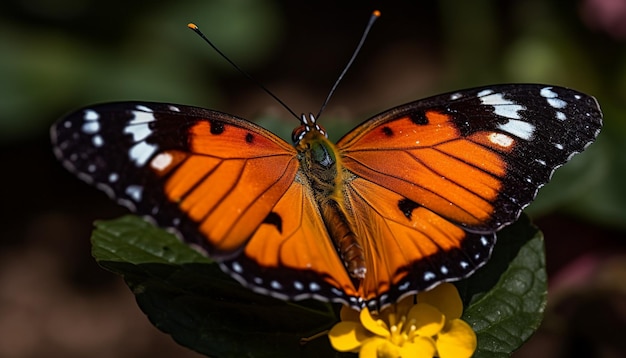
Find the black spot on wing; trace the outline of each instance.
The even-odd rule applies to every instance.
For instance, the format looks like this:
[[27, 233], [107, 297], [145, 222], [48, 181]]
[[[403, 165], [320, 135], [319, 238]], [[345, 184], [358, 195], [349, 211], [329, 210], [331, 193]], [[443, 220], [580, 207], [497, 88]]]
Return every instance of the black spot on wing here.
[[222, 134], [224, 131], [225, 127], [223, 122], [215, 120], [211, 120], [210, 123], [210, 133], [216, 135]]
[[413, 201], [405, 198], [400, 200], [399, 199], [398, 206], [399, 210], [403, 213], [406, 218], [410, 220], [412, 219], [412, 213], [415, 209], [419, 207], [420, 205]]
[[245, 141], [248, 143], [252, 143], [254, 139], [254, 137], [251, 133], [247, 133], [245, 137]]
[[275, 212], [270, 212], [266, 218], [264, 219], [263, 223], [275, 226], [279, 233], [282, 233], [282, 217], [278, 214]]
[[393, 135], [393, 130], [390, 128], [386, 126], [385, 125], [382, 129], [383, 134], [388, 137], [394, 136]]
[[412, 113], [409, 116], [409, 120], [410, 118], [411, 122], [417, 125], [426, 125], [430, 122], [429, 121], [425, 113], [424, 112], [420, 110], [421, 111], [416, 111]]

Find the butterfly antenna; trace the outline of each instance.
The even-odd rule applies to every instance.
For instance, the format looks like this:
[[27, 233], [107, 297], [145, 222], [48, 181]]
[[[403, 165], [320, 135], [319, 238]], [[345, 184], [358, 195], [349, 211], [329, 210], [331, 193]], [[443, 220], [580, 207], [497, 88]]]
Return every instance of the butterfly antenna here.
[[364, 43], [367, 36], [375, 21], [381, 16], [381, 12], [378, 10], [372, 11], [372, 13], [368, 23], [358, 44], [349, 61], [341, 73], [329, 92], [318, 113], [315, 118], [319, 118], [321, 114], [327, 105], [330, 99], [334, 93], [342, 79], [349, 69], [354, 61], [357, 55], [360, 51]]
[[297, 119], [300, 120], [299, 116], [280, 99], [268, 89], [261, 83], [240, 67], [235, 63], [214, 45], [200, 30], [198, 26], [193, 23], [188, 23], [187, 27], [192, 30], [198, 35], [207, 43], [223, 58], [242, 74], [250, 80], [255, 83], [265, 92], [273, 98], [289, 112]]

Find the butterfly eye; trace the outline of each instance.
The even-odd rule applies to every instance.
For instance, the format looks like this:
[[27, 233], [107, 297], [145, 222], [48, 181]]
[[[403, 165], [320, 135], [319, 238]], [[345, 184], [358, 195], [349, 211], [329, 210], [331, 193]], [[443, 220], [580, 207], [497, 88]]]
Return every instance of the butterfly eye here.
[[294, 145], [297, 145], [302, 139], [306, 134], [306, 133], [310, 131], [310, 127], [306, 125], [301, 125], [293, 130], [292, 135], [292, 141]]

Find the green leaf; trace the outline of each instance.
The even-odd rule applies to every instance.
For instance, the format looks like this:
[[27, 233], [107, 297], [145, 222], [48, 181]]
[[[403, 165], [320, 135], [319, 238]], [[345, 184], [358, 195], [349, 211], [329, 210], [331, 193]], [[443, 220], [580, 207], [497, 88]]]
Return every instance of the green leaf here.
[[[123, 276], [135, 295], [139, 306], [157, 328], [169, 334], [180, 344], [207, 355], [219, 357], [244, 356], [262, 357], [303, 356], [345, 356], [333, 351], [325, 337], [313, 340], [304, 345], [299, 344], [301, 339], [322, 332], [339, 320], [331, 305], [315, 301], [287, 302], [256, 294], [237, 283], [219, 269], [218, 265], [181, 242], [175, 236], [133, 216], [127, 216], [116, 220], [98, 222], [92, 237], [93, 255], [101, 266]], [[473, 276], [456, 284], [466, 307], [463, 317], [477, 332], [478, 342], [477, 357], [506, 357], [517, 348], [533, 333], [540, 323], [546, 297], [546, 279], [542, 236], [524, 215], [521, 220], [500, 232], [491, 260]]]
[[157, 328], [169, 334], [180, 344], [207, 355], [222, 357], [252, 356], [257, 357], [292, 356], [331, 356], [335, 354], [325, 337], [301, 345], [300, 340], [328, 329], [337, 319], [330, 305], [315, 301], [306, 301], [296, 304], [253, 293], [236, 282], [221, 271], [217, 265], [180, 241], [173, 235], [133, 216], [126, 216], [116, 220], [97, 222], [92, 238], [92, 253], [101, 266], [122, 276], [135, 295], [139, 306]]
[[118, 269], [114, 263], [118, 262], [131, 264], [156, 263], [188, 264], [193, 263], [212, 263], [210, 259], [200, 254], [174, 236], [135, 216], [129, 215], [115, 220], [107, 221], [99, 221], [95, 223], [96, 228], [92, 236], [92, 254], [101, 265], [106, 262], [111, 262], [111, 266], [106, 268], [122, 275], [125, 271]]
[[547, 299], [547, 274], [545, 268], [545, 253], [542, 233], [530, 223], [525, 214], [518, 222], [498, 232], [498, 241], [489, 262], [469, 278], [456, 284], [466, 305], [462, 318], [471, 325], [477, 334], [478, 346], [474, 357], [509, 357], [512, 352], [520, 347], [536, 330], [541, 322]]

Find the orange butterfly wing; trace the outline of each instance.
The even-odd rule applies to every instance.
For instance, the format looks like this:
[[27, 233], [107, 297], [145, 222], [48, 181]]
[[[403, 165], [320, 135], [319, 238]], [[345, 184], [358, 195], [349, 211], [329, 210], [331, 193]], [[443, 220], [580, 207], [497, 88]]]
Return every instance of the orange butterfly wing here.
[[382, 185], [425, 207], [432, 208], [449, 220], [478, 228], [485, 225], [490, 219], [494, 209], [492, 202], [497, 196], [501, 187], [500, 179], [506, 175], [506, 164], [501, 155], [488, 146], [482, 146], [479, 142], [486, 133], [477, 133], [468, 138], [461, 137], [451, 117], [434, 111], [429, 111], [424, 114], [427, 125], [416, 125], [409, 116], [402, 116], [392, 121], [387, 121], [383, 124], [371, 123], [374, 129], [364, 134], [356, 132], [338, 143], [343, 156], [344, 165], [357, 175]]
[[251, 287], [256, 291], [285, 299], [290, 297], [299, 299], [315, 297], [324, 300], [351, 302], [356, 306], [358, 293], [342, 262], [339, 257], [320, 214], [315, 199], [308, 187], [296, 181], [290, 187], [272, 210], [272, 218], [255, 232], [239, 257], [221, 263], [223, 269], [228, 272], [244, 285]]
[[352, 180], [347, 191], [347, 197], [356, 218], [356, 235], [360, 238], [368, 266], [368, 271], [359, 288], [359, 295], [374, 308], [379, 308], [393, 302], [404, 295], [427, 289], [443, 281], [450, 281], [466, 276], [482, 265], [489, 256], [495, 240], [493, 233], [477, 234], [465, 232], [462, 228], [443, 218], [427, 208], [407, 203], [402, 206], [406, 199], [401, 195], [363, 178]]
[[361, 293], [366, 300], [384, 305], [403, 295], [426, 289], [440, 282], [460, 279], [471, 273], [487, 261], [495, 241], [495, 231], [515, 220], [534, 197], [538, 188], [548, 181], [553, 171], [594, 140], [601, 128], [601, 114], [594, 98], [567, 89], [537, 85], [514, 85], [481, 88], [437, 96], [404, 105], [383, 113], [365, 122], [340, 140], [338, 145], [343, 166], [357, 178], [348, 182], [346, 196], [357, 219], [357, 236], [361, 237], [369, 271], [361, 287]]
[[164, 191], [169, 200], [178, 204], [181, 210], [186, 213], [188, 218], [198, 223], [198, 229], [209, 241], [212, 254], [237, 252], [261, 224], [292, 182], [298, 165], [292, 148], [269, 132], [244, 121], [234, 121], [231, 117], [220, 118], [213, 114], [210, 120], [198, 122], [189, 127], [188, 138], [189, 148], [185, 151], [174, 151], [170, 154], [178, 158], [162, 171], [166, 174], [172, 167], [172, 172], [165, 182]]
[[[294, 148], [270, 132], [252, 123], [219, 112], [193, 107], [142, 102], [99, 105], [87, 108], [70, 115], [53, 128], [52, 136], [57, 154], [68, 168], [85, 180], [94, 184], [133, 210], [153, 218], [160, 226], [172, 228], [182, 233], [186, 241], [202, 248], [216, 259], [236, 256], [295, 180], [298, 164]], [[91, 170], [96, 164], [99, 170]]]
[[297, 178], [302, 175], [295, 148], [268, 131], [250, 122], [218, 112], [194, 107], [142, 102], [94, 105], [69, 115], [52, 128], [52, 138], [56, 153], [67, 168], [89, 183], [93, 184], [136, 212], [150, 217], [161, 226], [178, 231], [187, 243], [202, 249], [236, 279], [256, 291], [283, 298], [328, 297], [340, 296], [344, 302], [357, 293], [327, 232], [310, 189]]

